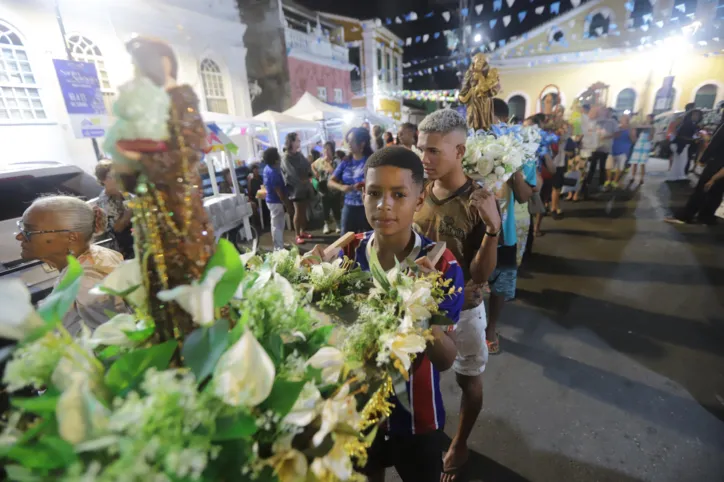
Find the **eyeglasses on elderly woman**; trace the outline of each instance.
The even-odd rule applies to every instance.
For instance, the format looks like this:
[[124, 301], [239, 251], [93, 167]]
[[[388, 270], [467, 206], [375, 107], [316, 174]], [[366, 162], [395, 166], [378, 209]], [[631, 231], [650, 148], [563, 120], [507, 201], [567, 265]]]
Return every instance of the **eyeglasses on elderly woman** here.
[[18, 228], [18, 232], [14, 234], [21, 234], [26, 241], [30, 241], [32, 235], [41, 234], [57, 233], [68, 232], [72, 231], [68, 229], [48, 230], [36, 230], [34, 231], [26, 230], [21, 220], [18, 220], [16, 223]]

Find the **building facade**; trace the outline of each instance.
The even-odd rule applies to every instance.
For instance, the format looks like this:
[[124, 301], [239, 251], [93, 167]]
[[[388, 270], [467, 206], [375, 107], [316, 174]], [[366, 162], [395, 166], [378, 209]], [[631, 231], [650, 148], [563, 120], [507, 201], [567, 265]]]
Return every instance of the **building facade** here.
[[[123, 44], [135, 33], [161, 38], [172, 46], [178, 61], [178, 83], [191, 85], [199, 97], [201, 110], [245, 118], [251, 117], [251, 103], [246, 71], [244, 38], [245, 26], [241, 23], [235, 0], [213, 0], [209, 3], [190, 0], [162, 0], [151, 2], [136, 0], [109, 0], [101, 2], [80, 2], [72, 0], [39, 0], [31, 2], [20, 0], [4, 0], [0, 6], [0, 48], [3, 54], [0, 71], [0, 143], [3, 147], [3, 163], [30, 161], [58, 161], [79, 166], [91, 173], [97, 157], [90, 139], [76, 139], [53, 65], [53, 59], [67, 59], [65, 41], [74, 60], [95, 63], [106, 107], [112, 106], [118, 86], [133, 77], [133, 66]], [[56, 14], [56, 3], [65, 32], [65, 40]]]
[[675, 1], [671, 0], [621, 2], [614, 0], [592, 0], [546, 23], [495, 51], [490, 58], [493, 65], [499, 68], [503, 92], [499, 96], [507, 101], [513, 114], [520, 118], [549, 110], [557, 103], [568, 107], [591, 85], [599, 82], [607, 86], [605, 102], [619, 111], [643, 114], [682, 110], [687, 103], [694, 102], [700, 107], [711, 107], [724, 99], [724, 34], [717, 29], [717, 19], [723, 13], [717, 2], [702, 0]]
[[347, 17], [324, 13], [324, 17], [343, 25], [345, 43], [350, 46], [350, 60], [359, 68], [352, 74], [352, 85], [354, 96], [351, 103], [352, 107], [365, 108], [400, 121], [402, 114], [402, 100], [397, 93], [403, 89], [403, 67], [402, 63], [403, 53], [402, 41], [388, 29], [372, 20], [359, 20]]
[[321, 17], [317, 13], [286, 0], [283, 4], [284, 24], [284, 34], [287, 56], [287, 66], [289, 74], [290, 94], [291, 105], [296, 103], [304, 93], [309, 92], [324, 102], [342, 107], [350, 107], [352, 93], [350, 72], [356, 67], [349, 62], [349, 52], [343, 41], [343, 29], [339, 24]]

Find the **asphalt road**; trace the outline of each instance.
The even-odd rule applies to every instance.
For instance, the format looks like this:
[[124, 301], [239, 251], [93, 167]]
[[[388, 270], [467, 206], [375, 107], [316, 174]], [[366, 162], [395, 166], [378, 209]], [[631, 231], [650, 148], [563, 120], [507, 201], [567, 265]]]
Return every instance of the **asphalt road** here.
[[[484, 376], [485, 406], [470, 439], [471, 455], [466, 480], [492, 482], [724, 482], [724, 227], [674, 226], [661, 222], [671, 206], [682, 206], [691, 187], [664, 183], [664, 162], [651, 160], [648, 181], [639, 189], [603, 195], [599, 200], [565, 205], [565, 220], [544, 219], [545, 236], [536, 240], [533, 255], [519, 276], [517, 299], [506, 307], [499, 325], [502, 353], [491, 357]], [[450, 371], [443, 376], [444, 402], [448, 412], [447, 434], [452, 434], [457, 423], [460, 392]], [[392, 470], [386, 479], [400, 480]]]

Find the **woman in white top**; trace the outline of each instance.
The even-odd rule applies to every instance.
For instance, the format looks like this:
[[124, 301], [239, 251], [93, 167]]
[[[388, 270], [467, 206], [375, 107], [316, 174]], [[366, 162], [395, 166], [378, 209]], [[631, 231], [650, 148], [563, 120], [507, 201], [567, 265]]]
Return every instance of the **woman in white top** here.
[[92, 207], [82, 200], [71, 196], [49, 196], [36, 199], [24, 213], [15, 239], [21, 242], [21, 257], [26, 260], [40, 259], [60, 271], [59, 282], [66, 273], [68, 264], [67, 257], [71, 255], [76, 257], [84, 270], [75, 302], [63, 319], [63, 325], [74, 336], [80, 332], [83, 322], [91, 331], [109, 319], [106, 312], [119, 313], [129, 311], [121, 298], [110, 296], [98, 296], [89, 294], [89, 290], [98, 284], [123, 261], [122, 255], [115, 251], [91, 244], [94, 235], [105, 232], [107, 222], [105, 214], [102, 209]]

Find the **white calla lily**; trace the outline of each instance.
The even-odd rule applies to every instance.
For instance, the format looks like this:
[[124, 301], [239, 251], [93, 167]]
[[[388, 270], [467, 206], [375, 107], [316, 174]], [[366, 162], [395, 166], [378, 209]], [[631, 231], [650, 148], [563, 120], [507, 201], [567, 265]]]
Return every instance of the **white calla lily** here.
[[[312, 462], [311, 469], [315, 476], [320, 480], [330, 480], [335, 478], [339, 480], [347, 480], [352, 476], [353, 470], [353, 465], [349, 455], [344, 448], [344, 437], [339, 437], [335, 442], [330, 452], [321, 458], [317, 458]], [[336, 477], [329, 477], [333, 475]]]
[[407, 334], [397, 333], [384, 341], [385, 348], [397, 358], [402, 364], [405, 371], [409, 371], [412, 361], [411, 356], [423, 352], [426, 347], [426, 342], [425, 338], [417, 334]]
[[0, 338], [4, 338], [21, 341], [35, 330], [43, 326], [43, 321], [39, 315], [35, 312], [31, 300], [31, 295], [23, 281], [19, 279], [11, 279], [13, 280], [0, 281], [0, 306], [2, 306], [2, 310], [0, 310]]
[[313, 421], [317, 414], [317, 405], [321, 398], [321, 394], [313, 382], [307, 382], [304, 386], [291, 411], [285, 417], [283, 422], [300, 427], [305, 427]]
[[94, 397], [91, 391], [89, 379], [81, 373], [76, 373], [69, 385], [59, 398], [56, 407], [56, 416], [58, 420], [58, 428], [60, 436], [66, 441], [74, 445], [87, 440], [92, 436], [105, 429], [108, 424], [110, 411]]
[[416, 321], [427, 319], [432, 316], [428, 307], [435, 304], [430, 283], [424, 280], [417, 280], [412, 287], [399, 288], [398, 291], [402, 299], [406, 315]]
[[97, 327], [90, 338], [90, 343], [94, 346], [107, 345], [116, 345], [124, 347], [129, 347], [134, 345], [133, 341], [129, 339], [125, 332], [131, 332], [136, 330], [136, 319], [134, 315], [128, 314], [118, 314], [105, 323]]
[[343, 367], [344, 365], [344, 354], [339, 350], [332, 347], [322, 347], [311, 357], [307, 360], [306, 364], [316, 369], [320, 369], [322, 372], [322, 378], [325, 383], [330, 384], [337, 383]]
[[219, 266], [210, 269], [202, 282], [195, 281], [190, 285], [179, 286], [170, 290], [160, 291], [156, 296], [163, 301], [175, 301], [182, 308], [191, 315], [194, 322], [201, 326], [208, 326], [213, 324], [215, 320], [214, 305], [214, 289], [225, 273], [227, 269]]
[[240, 340], [227, 350], [222, 356], [217, 364], [214, 374], [215, 392], [217, 396], [229, 405], [252, 407], [257, 406], [267, 398], [271, 392], [276, 372], [272, 360], [251, 332], [247, 330]]
[[306, 457], [303, 453], [295, 449], [290, 449], [283, 452], [275, 454], [271, 459], [270, 463], [274, 469], [274, 471], [280, 482], [304, 482], [307, 480], [308, 464]]
[[128, 302], [137, 307], [142, 306], [146, 303], [148, 295], [144, 286], [140, 262], [137, 258], [123, 262], [117, 267], [105, 278], [101, 284], [91, 289], [89, 292], [95, 295], [106, 295], [108, 294], [104, 289], [117, 293], [125, 292], [135, 287], [125, 298]]
[[344, 424], [350, 427], [357, 427], [361, 419], [359, 414], [356, 409], [356, 401], [354, 397], [349, 394], [349, 385], [345, 384], [333, 398], [325, 400], [320, 410], [321, 416], [321, 425], [319, 431], [313, 436], [312, 441], [315, 446], [321, 445], [327, 435], [333, 432], [339, 424]]

